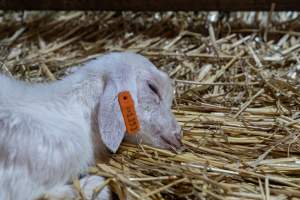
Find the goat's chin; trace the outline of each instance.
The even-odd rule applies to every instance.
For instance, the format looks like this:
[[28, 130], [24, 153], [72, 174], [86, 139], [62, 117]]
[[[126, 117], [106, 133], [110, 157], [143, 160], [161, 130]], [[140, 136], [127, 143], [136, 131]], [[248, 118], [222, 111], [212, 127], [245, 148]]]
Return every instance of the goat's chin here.
[[161, 139], [156, 140], [154, 143], [148, 144], [148, 145], [158, 148], [166, 150], [169, 150], [177, 153], [182, 151], [182, 145], [172, 144], [169, 140], [165, 140], [160, 138]]
[[129, 143], [139, 145], [137, 144], [142, 144], [157, 148], [167, 150], [176, 151], [176, 153], [179, 149], [177, 146], [173, 145], [169, 142], [166, 140], [161, 139], [161, 137], [157, 138], [158, 137], [157, 135], [153, 136], [154, 138], [143, 137], [143, 134], [138, 134], [134, 135], [127, 135], [124, 139], [124, 141]]
[[162, 142], [158, 140], [154, 140], [153, 138], [143, 137], [143, 134], [137, 134], [135, 135], [127, 135], [124, 140], [125, 142], [138, 145], [140, 144], [147, 145], [152, 147], [164, 149], [168, 149], [168, 148], [167, 144], [163, 144]]

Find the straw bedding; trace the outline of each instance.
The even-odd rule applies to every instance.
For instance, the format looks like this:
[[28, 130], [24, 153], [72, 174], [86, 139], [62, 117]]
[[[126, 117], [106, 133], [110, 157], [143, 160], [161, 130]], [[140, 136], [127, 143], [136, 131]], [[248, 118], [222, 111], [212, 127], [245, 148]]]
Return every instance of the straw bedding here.
[[184, 131], [184, 149], [180, 152], [173, 152], [145, 146], [123, 145], [107, 164], [100, 163], [90, 169], [90, 173], [108, 177], [107, 181], [95, 190], [100, 190], [107, 183], [121, 199], [126, 193], [133, 199], [250, 199], [300, 199], [300, 93], [299, 86], [300, 60], [299, 56], [300, 40], [298, 13], [179, 13], [167, 12], [163, 13], [65, 12], [1, 12], [0, 17], [0, 28], [1, 46], [0, 59], [2, 72], [20, 79], [33, 82], [53, 81], [67, 75], [69, 67], [95, 57], [105, 52], [127, 50], [142, 53], [163, 70], [167, 71], [174, 80], [176, 95], [173, 110]]

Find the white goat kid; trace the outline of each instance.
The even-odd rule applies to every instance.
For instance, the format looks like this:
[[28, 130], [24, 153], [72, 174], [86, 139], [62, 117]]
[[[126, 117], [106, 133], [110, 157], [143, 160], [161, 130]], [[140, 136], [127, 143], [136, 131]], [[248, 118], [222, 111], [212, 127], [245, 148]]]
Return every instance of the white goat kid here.
[[[142, 143], [161, 148], [180, 148], [181, 131], [179, 126], [170, 110], [173, 97], [173, 92], [170, 80], [166, 74], [160, 71], [148, 60], [144, 57], [133, 53], [111, 53], [86, 63], [74, 73], [59, 81], [47, 84], [30, 84], [0, 75], [0, 200], [32, 200], [47, 194], [56, 198], [73, 198], [76, 194], [74, 189], [66, 183], [80, 173], [86, 171], [88, 166], [94, 164], [96, 159], [104, 159], [111, 152], [115, 153], [123, 139], [133, 143]], [[129, 91], [134, 101], [136, 110], [141, 126], [140, 132], [133, 136], [126, 134], [126, 129], [118, 101], [118, 94], [123, 91]], [[103, 181], [103, 177], [87, 177], [80, 181], [82, 185], [86, 187], [87, 196], [91, 196], [92, 191], [91, 186], [99, 185]], [[98, 195], [98, 199], [110, 199], [108, 187], [106, 188]]]

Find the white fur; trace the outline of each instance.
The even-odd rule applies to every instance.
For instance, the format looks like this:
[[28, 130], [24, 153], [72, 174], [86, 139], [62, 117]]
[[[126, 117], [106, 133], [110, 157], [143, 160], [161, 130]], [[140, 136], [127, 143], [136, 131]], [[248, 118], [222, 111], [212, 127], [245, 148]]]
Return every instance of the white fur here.
[[[98, 195], [93, 199], [96, 200], [106, 200], [111, 198], [110, 190], [106, 187], [102, 188], [102, 189], [99, 194], [96, 194], [94, 190], [98, 187], [102, 187], [102, 186], [104, 179], [103, 177], [92, 175], [94, 176], [87, 176], [81, 179], [80, 182], [81, 192], [85, 199], [92, 199], [94, 195]], [[46, 193], [44, 197], [48, 199], [49, 200], [67, 200], [76, 199], [77, 196], [78, 198], [78, 191], [75, 190], [72, 186], [68, 185], [58, 185]]]
[[[163, 118], [168, 126], [163, 134], [171, 132], [178, 135], [179, 128], [170, 112], [171, 88], [166, 76], [162, 74], [147, 60], [141, 56], [129, 53], [112, 53], [89, 62], [75, 73], [57, 82], [46, 84], [29, 84], [0, 75], [0, 200], [30, 200], [38, 198], [45, 194], [59, 198], [72, 198], [75, 194], [74, 188], [65, 184], [80, 173], [86, 171], [87, 167], [95, 162], [95, 151], [102, 154], [107, 150], [102, 142], [96, 140], [99, 134], [99, 123], [97, 117], [98, 107], [110, 104], [107, 99], [99, 102], [107, 84], [125, 84], [122, 89], [127, 87], [125, 82], [117, 83], [124, 75], [115, 76], [122, 67], [127, 66], [132, 67], [137, 72], [138, 80], [150, 73], [154, 76], [160, 76], [166, 83], [162, 88], [167, 91], [163, 92], [165, 97], [160, 106], [166, 110], [161, 114], [168, 116]], [[111, 131], [117, 131], [119, 126], [109, 122], [115, 120], [105, 116], [99, 116], [106, 127], [114, 126]], [[102, 177], [93, 178], [86, 191], [90, 195], [91, 186], [95, 186], [102, 182]], [[117, 148], [122, 138], [118, 142], [108, 136], [106, 143], [107, 147], [113, 146]], [[97, 197], [102, 200], [109, 199], [109, 193], [107, 188]], [[163, 147], [161, 140], [157, 138], [152, 141], [153, 145]], [[170, 134], [170, 141], [176, 144], [177, 140]], [[114, 77], [112, 82], [105, 82], [108, 77]], [[144, 119], [149, 121], [149, 117], [154, 117], [150, 114]], [[140, 135], [147, 134], [151, 141], [149, 134], [142, 131]], [[136, 93], [134, 97], [136, 104], [138, 98]], [[129, 88], [136, 83], [128, 83]], [[82, 184], [86, 180], [81, 180]], [[117, 89], [108, 89], [112, 91]]]

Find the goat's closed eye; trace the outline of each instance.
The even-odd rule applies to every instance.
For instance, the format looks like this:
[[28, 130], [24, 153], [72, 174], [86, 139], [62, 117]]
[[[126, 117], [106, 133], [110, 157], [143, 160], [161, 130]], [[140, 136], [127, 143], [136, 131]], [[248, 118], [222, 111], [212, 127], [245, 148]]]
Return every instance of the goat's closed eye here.
[[161, 98], [158, 88], [153, 84], [149, 82], [148, 81], [148, 86], [154, 94], [156, 94], [161, 100]]

